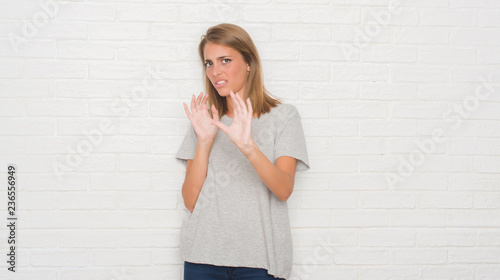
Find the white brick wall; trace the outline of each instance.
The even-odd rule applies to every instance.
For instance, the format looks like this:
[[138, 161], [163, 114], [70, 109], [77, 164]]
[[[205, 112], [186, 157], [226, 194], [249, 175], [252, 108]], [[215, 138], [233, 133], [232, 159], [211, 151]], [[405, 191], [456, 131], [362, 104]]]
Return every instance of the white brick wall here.
[[297, 106], [302, 117], [310, 157], [311, 171], [297, 174], [295, 191], [288, 202], [294, 243], [294, 265], [291, 279], [387, 280], [392, 279], [420, 280], [441, 279], [472, 280], [500, 280], [500, 2], [496, 0], [262, 0], [258, 1], [236, 0], [173, 1], [165, 0], [1, 0], [0, 15], [0, 217], [7, 218], [7, 163], [18, 165], [18, 229], [17, 274], [6, 271], [7, 226], [0, 226], [0, 279], [75, 280], [182, 279], [182, 261], [179, 255], [179, 231], [185, 211], [180, 191], [185, 169], [173, 158], [189, 124], [181, 105], [203, 89], [196, 43], [207, 28], [222, 21], [239, 24], [252, 35], [263, 60], [266, 85], [272, 93]]

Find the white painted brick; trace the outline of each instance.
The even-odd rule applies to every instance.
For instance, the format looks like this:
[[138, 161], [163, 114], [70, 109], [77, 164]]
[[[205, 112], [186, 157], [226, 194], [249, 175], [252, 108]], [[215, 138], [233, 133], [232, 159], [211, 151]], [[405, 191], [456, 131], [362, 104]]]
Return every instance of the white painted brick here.
[[438, 66], [399, 66], [391, 68], [391, 72], [394, 82], [423, 82], [427, 83], [432, 82], [447, 82], [449, 79], [449, 69], [440, 65]]
[[[432, 139], [432, 135], [436, 135], [436, 133], [440, 133], [441, 137], [443, 141], [447, 141], [455, 137], [471, 137], [475, 135], [476, 127], [476, 122], [469, 120], [463, 120], [458, 123], [457, 118], [458, 118], [457, 113], [449, 113], [449, 117], [450, 119], [442, 121], [440, 120], [426, 120], [422, 119], [417, 121], [417, 135]], [[447, 115], [446, 111], [443, 115]]]
[[[151, 23], [151, 39], [156, 40], [181, 41], [191, 41], [195, 38], [199, 38], [202, 34], [206, 33], [207, 25], [189, 24], [177, 23], [173, 24], [157, 23]], [[191, 55], [197, 56], [197, 51]]]
[[369, 101], [330, 101], [329, 106], [330, 118], [366, 118], [370, 119], [377, 118], [386, 118], [388, 114], [388, 108], [387, 104], [383, 102]]
[[366, 64], [362, 64], [344, 65], [336, 64], [331, 66], [332, 78], [335, 81], [365, 81], [376, 82], [387, 81], [389, 76], [389, 67], [381, 65]]
[[148, 23], [140, 23], [136, 22], [132, 23], [122, 22], [92, 22], [88, 24], [89, 36], [91, 40], [143, 40], [148, 39]]
[[149, 172], [170, 170], [168, 168], [174, 168], [175, 160], [171, 156], [155, 155], [140, 154], [136, 155], [131, 155], [121, 154], [119, 158], [119, 167], [120, 171], [149, 171]]
[[301, 278], [289, 278], [292, 279], [305, 279], [303, 280], [310, 279], [337, 279], [350, 280], [354, 280], [358, 279], [358, 271], [356, 268], [344, 267], [341, 268], [336, 266], [328, 265], [329, 266], [323, 265], [318, 265], [316, 270], [313, 270], [310, 274], [309, 272], [308, 263], [306, 263], [301, 270], [302, 271]]
[[496, 173], [500, 172], [500, 156], [476, 156], [474, 159], [474, 168], [479, 172], [485, 172]]
[[[498, 75], [497, 68], [494, 66], [465, 66], [463, 67], [455, 68], [450, 70], [450, 80], [456, 82], [483, 82], [486, 80], [490, 82], [500, 82], [500, 75]], [[483, 89], [483, 93], [488, 91], [484, 90]], [[500, 31], [499, 34], [500, 37]]]
[[447, 212], [447, 225], [453, 227], [496, 227], [500, 226], [500, 210], [455, 210]]
[[302, 82], [300, 88], [300, 97], [304, 99], [332, 99], [336, 100], [343, 99], [357, 99], [359, 90], [357, 83], [343, 82], [327, 83], [329, 82]]
[[97, 99], [89, 100], [89, 109], [91, 117], [122, 117], [122, 119], [126, 119], [129, 117], [147, 117], [148, 113], [148, 106], [147, 102], [143, 99], [129, 98], [120, 98], [118, 99]]
[[78, 59], [113, 59], [115, 55], [117, 44], [112, 42], [99, 42], [77, 41], [62, 41], [57, 43], [57, 57], [61, 58]]
[[296, 248], [303, 247], [311, 247], [324, 246], [329, 248], [336, 247], [350, 247], [358, 245], [358, 233], [357, 229], [302, 229], [292, 229], [292, 239]]
[[[500, 19], [499, 21], [500, 15], [500, 11], [498, 10], [479, 10], [478, 13], [478, 26], [485, 27], [496, 27], [500, 26]], [[500, 6], [496, 8], [500, 8]]]
[[442, 264], [446, 263], [447, 259], [447, 251], [444, 249], [417, 249], [413, 248], [411, 249], [396, 249], [392, 250], [392, 263], [395, 264]]
[[10, 119], [6, 118], [0, 120], [0, 127], [3, 127], [0, 130], [0, 135], [6, 135], [10, 136], [19, 135], [54, 135], [55, 133], [56, 123], [54, 119], [48, 118], [32, 118], [14, 119]]
[[415, 47], [403, 46], [376, 45], [375, 45], [370, 45], [362, 47], [362, 54], [361, 61], [364, 62], [417, 62], [417, 50]]
[[314, 24], [302, 25], [292, 24], [287, 25], [279, 25], [273, 26], [272, 30], [272, 34], [273, 40], [282, 41], [321, 41], [327, 41], [331, 40], [332, 36], [332, 28], [328, 25]]
[[426, 172], [471, 172], [474, 168], [474, 164], [473, 160], [469, 157], [465, 156], [461, 156], [439, 155], [430, 154], [425, 156], [425, 160], [423, 164], [417, 168], [419, 171]]
[[493, 249], [449, 249], [448, 255], [448, 259], [449, 263], [475, 263], [479, 264], [492, 263], [496, 263], [496, 264], [500, 263], [500, 250], [491, 248]]
[[335, 4], [335, 6], [342, 6], [346, 5], [349, 6], [353, 5], [372, 6], [386, 6], [389, 4], [389, 0], [332, 0], [331, 3]]
[[47, 41], [29, 40], [31, 41], [26, 42], [20, 39], [21, 43], [17, 44], [10, 41], [0, 41], [0, 49], [2, 49], [2, 55], [6, 57], [16, 57], [39, 58], [52, 58], [56, 56], [56, 46], [55, 42]]
[[294, 23], [299, 21], [299, 14], [300, 12], [298, 7], [279, 5], [268, 4], [268, 5], [253, 6], [249, 5], [241, 5], [241, 10], [246, 11], [253, 11], [250, 13], [241, 13], [241, 20], [245, 22], [255, 22], [260, 23], [271, 22], [290, 23]]
[[499, 193], [489, 192], [477, 192], [475, 193], [474, 194], [474, 208], [500, 208], [500, 195]]
[[474, 198], [472, 193], [463, 193], [441, 192], [420, 192], [417, 196], [417, 207], [420, 208], [472, 208]]
[[256, 43], [259, 53], [261, 60], [298, 60], [300, 53], [300, 48], [299, 44], [295, 44], [275, 42], [271, 42], [267, 43]]
[[500, 64], [500, 47], [481, 47], [477, 49], [477, 62], [482, 65], [485, 64]]
[[12, 155], [20, 154], [24, 153], [25, 149], [25, 137], [21, 136], [0, 136], [0, 143], [2, 143], [2, 145], [0, 145], [0, 154], [3, 155], [7, 154]]
[[498, 9], [500, 7], [498, 2], [494, 0], [480, 0], [472, 2], [465, 0], [450, 0], [450, 6], [455, 8], [496, 8]]
[[467, 190], [490, 191], [496, 191], [500, 190], [500, 174], [491, 174], [471, 173], [467, 174], [467, 173], [462, 174], [459, 173], [455, 174], [450, 174], [449, 183], [449, 190]]
[[59, 11], [56, 17], [58, 20], [71, 21], [75, 20], [90, 21], [114, 21], [117, 17], [117, 12], [115, 6], [104, 3], [99, 3], [95, 4], [89, 3], [82, 3], [58, 2], [59, 6]]
[[183, 219], [187, 210], [183, 207], [179, 210], [154, 210], [150, 216], [151, 223], [148, 228], [176, 229], [178, 230], [182, 227]]
[[131, 229], [148, 228], [151, 223], [149, 220], [149, 218], [151, 211], [143, 210], [97, 210], [90, 213], [90, 228], [112, 229], [115, 228]]
[[435, 47], [425, 48], [423, 47], [418, 50], [418, 62], [425, 64], [447, 64], [445, 65], [454, 64], [476, 64], [476, 50], [472, 49], [451, 48]]
[[[441, 154], [445, 153], [446, 147], [445, 143], [438, 143], [433, 140], [431, 136], [427, 137], [394, 137], [389, 140], [389, 152], [396, 154], [403, 154], [414, 153], [416, 154], [424, 149], [432, 149], [432, 154]], [[435, 144], [431, 144], [432, 141]]]
[[335, 264], [342, 265], [375, 265], [388, 264], [389, 260], [389, 250], [385, 249], [336, 249], [334, 253], [334, 258]]
[[497, 228], [493, 230], [482, 230], [477, 233], [477, 245], [480, 246], [500, 246], [500, 232]]
[[88, 175], [84, 174], [77, 174], [73, 173], [60, 176], [61, 180], [60, 181], [53, 171], [49, 173], [37, 173], [25, 174], [23, 177], [23, 187], [28, 191], [82, 191], [87, 189], [88, 181]]
[[117, 237], [115, 239], [120, 247], [129, 248], [140, 248], [151, 247], [155, 248], [172, 247], [178, 247], [180, 235], [178, 230], [153, 230], [147, 229], [145, 230], [131, 230], [121, 231], [117, 233]]
[[303, 118], [306, 117], [310, 119], [313, 118], [323, 119], [328, 118], [328, 111], [329, 113], [328, 103], [322, 102], [316, 102], [312, 103], [293, 103], [293, 104], [298, 110]]
[[315, 165], [311, 166], [310, 172], [323, 172], [327, 173], [342, 172], [354, 172], [358, 171], [359, 166], [357, 158], [353, 156], [337, 156], [334, 158], [319, 157], [314, 159]]
[[30, 212], [29, 219], [30, 227], [34, 229], [49, 228], [65, 228], [69, 229], [82, 228], [87, 228], [89, 225], [89, 212], [75, 211], [51, 210], [38, 210], [36, 211]]
[[182, 264], [185, 262], [180, 258], [180, 253], [178, 248], [168, 248], [166, 249], [152, 249], [151, 264], [155, 265], [162, 264], [171, 264], [169, 265], [176, 264]]
[[180, 146], [182, 141], [183, 141], [183, 137], [179, 136], [165, 136], [167, 137], [159, 136], [150, 136], [152, 137], [148, 137], [149, 141], [149, 151], [153, 154], [175, 154]]
[[60, 99], [32, 99], [26, 101], [26, 114], [29, 116], [59, 116], [78, 117], [82, 117], [86, 115], [86, 101], [82, 100], [74, 99]]
[[468, 246], [470, 247], [475, 245], [475, 236], [476, 234], [474, 230], [466, 229], [444, 229], [422, 229], [418, 231], [417, 238], [417, 247], [452, 247], [457, 246], [459, 247]]
[[177, 208], [178, 201], [177, 200], [177, 192], [153, 192], [149, 193], [141, 192], [122, 192], [117, 195], [117, 200], [118, 208], [123, 209], [173, 209]]
[[[181, 102], [177, 101], [175, 102], [167, 101], [151, 100], [149, 105], [151, 117], [157, 117], [178, 118], [182, 118], [187, 117], [183, 107]], [[191, 103], [184, 102], [188, 105]]]
[[[118, 83], [118, 90], [120, 98], [130, 98], [135, 100], [134, 104], [144, 101], [140, 98], [147, 99], [169, 99], [174, 98], [178, 96], [179, 86], [179, 82], [162, 80], [152, 75], [147, 75], [140, 81], [124, 81], [120, 80]], [[191, 87], [190, 90], [191, 94], [195, 93], [199, 93], [200, 91], [196, 92]], [[182, 81], [183, 84], [186, 83], [185, 81]], [[188, 99], [192, 96], [187, 96]], [[202, 83], [198, 81], [200, 84]]]
[[426, 26], [450, 26], [454, 27], [471, 26], [475, 26], [478, 19], [477, 15], [475, 10], [469, 9], [451, 9], [447, 8], [445, 9], [425, 9], [421, 10], [420, 15], [420, 24]]
[[411, 100], [415, 99], [416, 95], [417, 89], [416, 85], [412, 84], [382, 83], [360, 83], [360, 98], [366, 100]]
[[329, 185], [331, 190], [345, 190], [354, 191], [358, 190], [362, 191], [381, 190], [387, 189], [388, 184], [386, 179], [383, 174], [369, 174], [365, 173], [345, 174], [336, 174], [332, 173]]
[[[118, 80], [123, 79], [140, 79], [142, 82], [142, 79], [149, 78], [149, 69], [147, 65], [134, 63], [112, 62], [108, 62], [104, 64], [90, 63], [88, 67], [89, 78], [94, 79], [114, 79]], [[140, 85], [139, 81], [137, 84]]]
[[301, 58], [309, 61], [310, 60], [325, 61], [323, 60], [338, 61], [360, 61], [360, 52], [357, 48], [351, 52], [351, 49], [346, 49], [346, 47], [341, 44], [334, 43], [334, 45], [330, 44], [327, 45], [323, 44], [305, 44], [301, 47], [300, 56]]
[[415, 245], [416, 235], [416, 230], [391, 228], [392, 229], [364, 229], [360, 231], [360, 246], [365, 247], [411, 247]]
[[328, 81], [330, 73], [329, 65], [325, 64], [317, 64], [319, 63], [311, 64], [283, 63], [279, 63], [272, 66], [272, 71], [273, 79], [280, 80], [295, 80], [318, 81]]
[[389, 279], [396, 279], [415, 280], [419, 279], [418, 276], [418, 271], [416, 267], [406, 266], [408, 267], [394, 266], [390, 266], [388, 267], [366, 267], [361, 270], [362, 279], [365, 280]]
[[[71, 154], [61, 155], [57, 157], [57, 162], [67, 165], [70, 171], [69, 172], [95, 172], [97, 171], [106, 172], [110, 172], [115, 170], [115, 163], [116, 159], [114, 154], [108, 155], [101, 155], [91, 154], [87, 155], [83, 154], [82, 155], [78, 154]], [[70, 163], [75, 162], [75, 161], [79, 163], [75, 165]], [[68, 172], [64, 169], [62, 169], [63, 174], [64, 173]]]
[[446, 83], [427, 83], [417, 85], [418, 99], [427, 100], [454, 100], [462, 102], [468, 95], [473, 95], [478, 85], [474, 85], [466, 83], [452, 83], [454, 84]]
[[187, 5], [182, 6], [179, 12], [181, 22], [193, 22], [197, 23], [201, 22], [205, 23], [210, 22], [214, 23], [217, 22], [233, 22], [237, 21], [240, 17], [238, 10], [233, 5], [227, 4], [222, 3], [220, 4], [211, 5], [205, 4], [196, 4], [185, 6]]
[[24, 34], [29, 38], [41, 38], [74, 39], [79, 39], [84, 40], [88, 38], [88, 33], [87, 22], [83, 21], [68, 21], [50, 20], [45, 26], [41, 27], [36, 27], [33, 23], [25, 25]]
[[201, 77], [201, 69], [198, 61], [191, 61], [189, 62], [162, 62], [157, 65], [159, 73], [159, 78], [172, 79], [191, 79], [194, 77]]
[[144, 191], [150, 189], [151, 180], [149, 176], [144, 176], [144, 173], [139, 173], [128, 172], [124, 173], [94, 173], [90, 174], [90, 190], [101, 190], [105, 191], [112, 190], [117, 190], [121, 191], [126, 190]]
[[306, 137], [306, 143], [307, 147], [308, 155], [313, 156], [317, 155], [318, 156], [324, 155], [329, 153], [329, 144], [328, 137]]
[[331, 226], [331, 212], [328, 210], [305, 210], [301, 209], [301, 210], [290, 209], [289, 212], [290, 220], [290, 224], [292, 228], [308, 228], [312, 227], [321, 228], [327, 228]]
[[494, 280], [499, 274], [500, 276], [500, 266], [498, 265], [489, 265], [491, 266], [483, 265], [478, 265], [476, 269], [476, 279], [481, 280]]
[[50, 61], [45, 61], [41, 62], [37, 61], [29, 62], [26, 63], [26, 76], [30, 78], [85, 78], [87, 73], [87, 68], [86, 63], [81, 62], [65, 61], [56, 61], [52, 60]]
[[415, 194], [412, 192], [400, 192], [402, 191], [394, 192], [386, 192], [362, 192], [359, 196], [359, 206], [362, 208], [371, 208], [375, 209], [392, 208], [415, 208]]
[[476, 28], [455, 28], [451, 30], [450, 43], [454, 45], [496, 45], [500, 43], [500, 28], [482, 28], [484, 29]]
[[487, 121], [475, 122], [477, 123], [476, 130], [476, 136], [483, 137], [500, 137], [500, 121], [494, 120], [490, 120], [492, 121]]
[[475, 155], [473, 154], [482, 155], [493, 155], [500, 151], [500, 143], [498, 139], [492, 138], [462, 138], [454, 137], [447, 140], [447, 152], [451, 154], [459, 154], [466, 155], [464, 154]]
[[[56, 280], [58, 276], [58, 272], [57, 268], [47, 268], [41, 269], [38, 267], [33, 269], [26, 265], [24, 269], [23, 269], [21, 273], [15, 273], [17, 274], [21, 274], [22, 272], [22, 277], [26, 279], [52, 280]], [[9, 279], [6, 277], [12, 277], [13, 272], [6, 270], [8, 269], [5, 269], [0, 272], [0, 276], [4, 279]], [[20, 257], [17, 259], [22, 258], [27, 258], [29, 261], [29, 255], [27, 254], [23, 254], [21, 255], [17, 255]], [[17, 264], [17, 269], [19, 266], [19, 264]], [[22, 278], [20, 277], [15, 277], [18, 278]], [[18, 271], [20, 270], [15, 270]]]
[[97, 268], [94, 266], [90, 267], [86, 267], [78, 269], [70, 268], [69, 270], [68, 268], [60, 270], [59, 273], [60, 277], [66, 279], [82, 280], [90, 278], [96, 280], [105, 280], [112, 279], [117, 277], [121, 277], [121, 273], [127, 271], [126, 269], [117, 267]]
[[362, 120], [360, 123], [360, 132], [361, 136], [411, 136], [415, 135], [416, 131], [416, 122], [411, 120]]
[[365, 24], [379, 25], [383, 26], [388, 25], [401, 25], [405, 26], [418, 25], [420, 16], [418, 9], [398, 7], [397, 2], [393, 2], [390, 6], [382, 7], [364, 8], [361, 17], [361, 22]]
[[112, 231], [107, 230], [85, 229], [67, 229], [65, 230], [60, 230], [58, 234], [59, 246], [63, 248], [116, 248], [117, 244], [118, 244], [117, 239], [118, 234]]
[[329, 178], [327, 174], [311, 174], [304, 172], [302, 173], [297, 173], [295, 179], [295, 184], [294, 189], [301, 191], [312, 189], [313, 190], [328, 190]]
[[0, 60], [0, 78], [16, 78], [21, 77], [23, 70], [22, 70], [24, 66], [22, 60], [10, 59], [4, 59]]
[[337, 209], [332, 212], [332, 226], [335, 227], [378, 227], [387, 226], [389, 222], [389, 218], [387, 210], [363, 210]]
[[24, 111], [24, 104], [25, 104], [23, 100], [15, 99], [3, 99], [1, 104], [0, 105], [0, 117], [20, 117], [24, 116], [25, 112]]
[[316, 192], [312, 194], [305, 193], [301, 197], [301, 207], [308, 209], [312, 208], [315, 209], [325, 209], [348, 208], [356, 208], [356, 195], [351, 193], [342, 193], [334, 192], [328, 191], [330, 192]]
[[409, 177], [404, 178], [402, 183], [398, 183], [391, 186], [395, 189], [402, 190], [444, 190], [447, 188], [448, 180], [448, 173], [441, 173], [437, 172], [427, 173], [418, 172], [414, 173], [411, 173]]
[[449, 0], [421, 0], [417, 2], [416, 1], [408, 0], [400, 0], [400, 6], [403, 7], [448, 7], [449, 3], [448, 5]]
[[419, 273], [420, 279], [424, 280], [447, 279], [465, 280], [472, 279], [478, 279], [474, 277], [475, 273], [474, 272], [474, 268], [470, 267], [452, 266], [444, 266], [442, 267], [430, 266], [419, 267]]
[[94, 192], [66, 192], [58, 195], [58, 209], [112, 209], [116, 208], [117, 203], [114, 194], [110, 193]]
[[314, 136], [357, 136], [358, 132], [358, 122], [350, 120], [341, 121], [337, 120], [326, 120], [319, 122], [313, 119], [306, 119], [302, 119], [302, 123], [304, 130], [305, 135]]
[[119, 59], [124, 60], [152, 60], [173, 61], [177, 61], [177, 53], [178, 51], [175, 45], [161, 43], [149, 42], [147, 44], [141, 43], [121, 43], [117, 50], [117, 55]]
[[143, 21], [150, 22], [176, 22], [178, 19], [178, 10], [176, 6], [170, 5], [162, 5], [154, 4], [148, 7], [144, 7], [144, 5], [129, 5], [119, 8], [119, 17], [120, 21]]
[[24, 229], [17, 232], [18, 240], [22, 240], [23, 246], [25, 248], [48, 248], [46, 249], [56, 248], [58, 245], [58, 237], [57, 232], [60, 229], [54, 230], [43, 229], [37, 230], [32, 230]]
[[442, 227], [446, 225], [446, 213], [442, 210], [426, 210], [404, 209], [395, 209], [390, 211], [390, 216], [391, 226], [400, 227]]
[[0, 80], [0, 97], [14, 97], [18, 98], [23, 97], [46, 97], [53, 96], [53, 93], [51, 91], [51, 85], [50, 81], [38, 80], [26, 79], [28, 80], [17, 80], [10, 79], [8, 80]]
[[159, 118], [151, 119], [139, 119], [129, 118], [127, 119], [123, 119], [120, 123], [120, 134], [150, 135], [162, 135], [177, 136], [177, 123], [175, 120], [165, 119], [157, 119]]
[[32, 250], [30, 256], [30, 264], [36, 267], [40, 266], [49, 267], [54, 266], [75, 267], [84, 267], [90, 265], [91, 259], [91, 252], [86, 250], [72, 250], [52, 249], [50, 250]]
[[23, 209], [31, 209], [36, 210], [45, 209], [45, 210], [49, 209], [53, 209], [57, 208], [57, 199], [58, 195], [54, 192], [46, 193], [48, 192], [26, 192], [22, 194], [22, 201]]
[[340, 42], [346, 42], [343, 45], [346, 51], [355, 53], [357, 48], [359, 50], [363, 45], [367, 44], [371, 44], [375, 43], [382, 44], [390, 43], [392, 39], [392, 28], [389, 26], [385, 26], [377, 24], [365, 25], [341, 25], [333, 27], [333, 41]]
[[300, 14], [300, 18], [301, 22], [312, 23], [349, 24], [358, 23], [360, 22], [360, 17], [361, 7], [345, 7], [329, 5], [327, 7], [323, 6], [311, 6], [306, 9], [302, 9]]
[[118, 134], [118, 120], [113, 119], [109, 118], [90, 118], [85, 120], [72, 118], [58, 118], [57, 123], [57, 135], [78, 135], [76, 136], [91, 135], [101, 133], [104, 135], [114, 135]]
[[270, 82], [265, 85], [268, 90], [275, 96], [282, 99], [282, 101], [286, 103], [287, 102], [293, 100], [295, 100], [299, 98], [299, 87], [297, 82], [289, 81], [273, 81], [275, 82]]
[[149, 250], [141, 249], [96, 249], [92, 251], [92, 260], [94, 265], [99, 266], [125, 265], [149, 265], [151, 262], [151, 253]]
[[444, 27], [401, 27], [393, 27], [394, 37], [393, 42], [397, 44], [423, 44], [427, 45], [438, 44], [445, 44], [449, 43], [449, 37], [450, 32], [448, 28]]
[[114, 82], [108, 81], [90, 81], [73, 80], [69, 81], [56, 81], [55, 91], [58, 97], [82, 98], [104, 98], [117, 97], [118, 95], [116, 86]]
[[386, 139], [372, 138], [337, 138], [330, 141], [330, 153], [336, 155], [350, 155], [355, 154], [355, 155], [378, 154], [382, 154], [387, 153], [387, 143]]

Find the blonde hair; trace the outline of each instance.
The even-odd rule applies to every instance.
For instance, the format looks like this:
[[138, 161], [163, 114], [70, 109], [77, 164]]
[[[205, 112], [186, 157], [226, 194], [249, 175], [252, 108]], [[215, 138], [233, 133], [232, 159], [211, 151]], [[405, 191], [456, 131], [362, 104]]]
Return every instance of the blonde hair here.
[[204, 36], [202, 35], [198, 48], [199, 55], [203, 66], [203, 71], [205, 83], [205, 87], [208, 97], [209, 107], [213, 104], [218, 111], [219, 118], [226, 114], [228, 110], [226, 98], [220, 96], [215, 88], [207, 77], [205, 64], [204, 49], [207, 43], [211, 43], [218, 44], [230, 47], [239, 52], [243, 57], [245, 61], [250, 67], [250, 71], [247, 76], [244, 96], [249, 97], [252, 104], [253, 111], [259, 117], [263, 114], [268, 112], [282, 102], [279, 99], [271, 95], [264, 86], [260, 59], [257, 49], [248, 33], [242, 28], [233, 24], [224, 23], [209, 28]]

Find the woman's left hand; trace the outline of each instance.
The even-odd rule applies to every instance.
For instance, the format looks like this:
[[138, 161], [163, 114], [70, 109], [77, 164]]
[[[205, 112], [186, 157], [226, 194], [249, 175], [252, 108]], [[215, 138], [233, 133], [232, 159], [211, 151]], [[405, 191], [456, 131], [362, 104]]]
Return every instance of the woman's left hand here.
[[231, 141], [237, 146], [244, 155], [251, 152], [251, 151], [254, 146], [252, 135], [252, 124], [253, 112], [251, 103], [249, 98], [247, 98], [246, 103], [241, 99], [241, 97], [231, 91], [230, 92], [230, 96], [233, 102], [234, 111], [233, 122], [229, 127], [217, 120], [215, 120], [211, 123], [218, 127], [226, 133]]

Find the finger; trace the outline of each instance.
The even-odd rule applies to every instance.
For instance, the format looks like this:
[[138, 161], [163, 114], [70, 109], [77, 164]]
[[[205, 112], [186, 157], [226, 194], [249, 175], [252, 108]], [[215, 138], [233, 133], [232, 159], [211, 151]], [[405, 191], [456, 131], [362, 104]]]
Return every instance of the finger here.
[[219, 118], [218, 111], [214, 105], [212, 104], [211, 108], [212, 112], [213, 118], [215, 121], [219, 121]]
[[189, 120], [191, 120], [191, 116], [187, 105], [186, 103], [183, 103], [185, 112]]
[[240, 113], [240, 106], [237, 99], [236, 100], [236, 95], [231, 89], [230, 94], [231, 98], [233, 102], [234, 112], [235, 116]]
[[252, 119], [253, 117], [253, 110], [252, 105], [250, 99], [251, 98], [247, 98], [247, 103], [249, 115], [251, 116]]
[[201, 111], [202, 109], [201, 103], [202, 101], [203, 96], [203, 92], [201, 92], [196, 99], [196, 106], [198, 111]]
[[208, 110], [207, 104], [208, 100], [208, 94], [205, 94], [205, 95], [202, 100], [203, 110], [206, 111]]
[[211, 124], [216, 126], [222, 130], [227, 134], [228, 134], [228, 129], [229, 129], [226, 125], [221, 122], [217, 120], [213, 120], [211, 123]]
[[242, 98], [241, 96], [237, 95], [236, 95], [238, 103], [240, 107], [240, 110], [242, 114], [246, 114], [247, 113], [247, 109], [245, 103]]
[[191, 99], [191, 103], [190, 106], [191, 112], [196, 112], [195, 97], [195, 95], [193, 94]]

